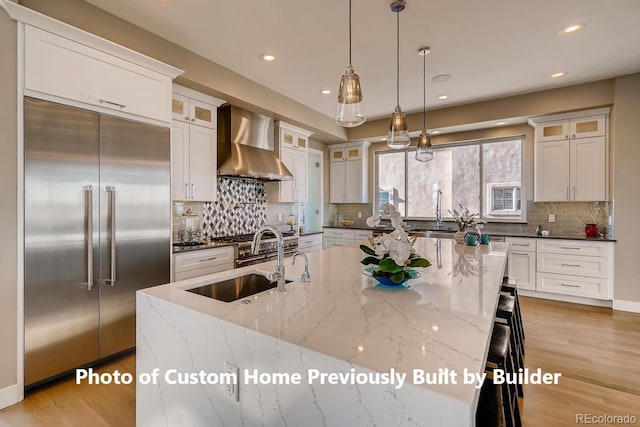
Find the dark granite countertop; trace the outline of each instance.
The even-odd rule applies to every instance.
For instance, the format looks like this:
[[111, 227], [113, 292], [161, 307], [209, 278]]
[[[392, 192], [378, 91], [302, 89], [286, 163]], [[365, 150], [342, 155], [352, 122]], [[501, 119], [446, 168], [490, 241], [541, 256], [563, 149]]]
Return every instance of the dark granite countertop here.
[[[299, 234], [299, 236], [305, 236], [317, 234], [321, 234], [324, 232], [320, 230], [321, 231], [306, 231], [302, 233]], [[325, 228], [324, 226], [323, 228]]]
[[189, 246], [179, 247], [173, 246], [173, 250], [172, 253], [175, 254], [190, 252], [209, 249], [229, 246], [233, 246], [235, 244], [231, 242], [216, 242], [210, 241], [212, 242], [207, 242], [203, 245], [193, 246]]

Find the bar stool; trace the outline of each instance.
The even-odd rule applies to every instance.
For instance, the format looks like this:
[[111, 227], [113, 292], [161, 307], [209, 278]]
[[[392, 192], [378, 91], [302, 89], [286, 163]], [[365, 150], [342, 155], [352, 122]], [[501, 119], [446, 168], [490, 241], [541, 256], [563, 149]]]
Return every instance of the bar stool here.
[[[520, 368], [524, 368], [523, 363], [522, 343], [520, 339], [520, 333], [519, 333], [515, 314], [516, 298], [512, 296], [500, 294], [496, 314], [496, 321], [506, 323], [510, 330], [510, 337], [509, 335], [511, 349], [513, 356], [514, 366], [515, 372], [519, 372]], [[523, 398], [523, 389], [522, 384], [517, 383], [517, 391], [519, 396]]]
[[[505, 277], [502, 284], [501, 288], [501, 292], [506, 293], [516, 298], [515, 312], [518, 323], [518, 329], [520, 333], [520, 337], [521, 341], [524, 341], [525, 337], [518, 295], [517, 290], [517, 278]], [[525, 353], [524, 344], [522, 347], [522, 353]]]
[[[489, 352], [485, 369], [487, 372], [492, 373], [494, 368], [491, 364], [507, 373], [514, 373], [515, 371], [513, 352], [511, 346], [511, 339], [512, 333], [510, 328], [504, 324], [494, 323]], [[517, 387], [513, 384], [508, 384], [504, 383], [499, 385], [502, 399], [502, 410], [506, 426], [509, 427], [521, 427], [521, 422], [517, 397]], [[492, 380], [488, 387], [495, 386]], [[485, 424], [477, 423], [479, 426]]]

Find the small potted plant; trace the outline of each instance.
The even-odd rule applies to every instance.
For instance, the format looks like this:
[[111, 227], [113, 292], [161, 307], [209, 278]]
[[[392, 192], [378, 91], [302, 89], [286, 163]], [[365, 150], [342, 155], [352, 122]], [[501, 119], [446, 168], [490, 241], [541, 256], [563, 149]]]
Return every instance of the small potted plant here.
[[456, 243], [465, 243], [465, 236], [468, 228], [480, 223], [484, 223], [485, 222], [479, 219], [479, 213], [472, 213], [466, 208], [459, 204], [459, 210], [454, 209], [453, 211], [449, 210], [449, 212], [453, 217], [455, 222], [458, 229], [454, 237]]

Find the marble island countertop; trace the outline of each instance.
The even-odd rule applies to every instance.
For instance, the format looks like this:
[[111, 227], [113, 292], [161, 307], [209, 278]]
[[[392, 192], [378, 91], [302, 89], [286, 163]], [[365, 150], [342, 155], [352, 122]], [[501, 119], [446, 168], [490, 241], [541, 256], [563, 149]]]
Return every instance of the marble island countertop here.
[[[415, 244], [416, 252], [433, 262], [431, 268], [419, 269], [421, 277], [411, 280], [409, 289], [393, 289], [376, 287], [374, 279], [362, 274], [362, 253], [356, 244], [309, 253], [311, 283], [298, 282], [303, 269], [302, 259], [292, 267], [290, 258], [285, 260], [286, 276], [295, 281], [286, 285], [286, 293], [267, 291], [234, 302], [226, 303], [185, 291], [230, 276], [230, 271], [146, 289], [138, 293], [140, 363], [160, 364], [158, 352], [144, 353], [160, 323], [169, 322], [171, 312], [182, 313], [170, 321], [171, 327], [159, 335], [165, 343], [187, 313], [199, 313], [196, 323], [213, 322], [204, 336], [214, 339], [217, 329], [223, 329], [214, 350], [241, 365], [265, 366], [258, 361], [263, 353], [268, 360], [272, 351], [287, 355], [288, 364], [284, 368], [276, 359], [272, 362], [282, 370], [308, 366], [347, 371], [352, 367], [360, 371], [385, 373], [391, 370], [407, 373], [410, 383], [414, 368], [428, 373], [457, 372], [459, 384], [404, 384], [401, 391], [390, 386], [384, 391], [407, 399], [401, 404], [410, 419], [421, 419], [425, 422], [448, 419], [447, 425], [470, 425], [480, 391], [474, 384], [461, 384], [463, 371], [483, 373], [498, 295], [505, 267], [507, 245], [503, 243], [474, 247], [455, 245], [453, 240], [419, 238]], [[186, 336], [197, 332], [189, 331], [180, 336], [170, 351], [175, 352], [188, 341], [185, 357], [192, 362], [198, 358], [192, 351], [203, 343], [187, 340]], [[275, 262], [232, 270], [235, 276], [254, 270], [273, 271]], [[433, 414], [418, 415], [408, 408], [424, 409], [425, 405], [446, 410], [435, 418]], [[250, 343], [272, 340], [275, 347], [263, 344], [259, 348], [243, 349]], [[378, 419], [384, 424], [398, 419], [387, 414]], [[148, 314], [151, 331], [146, 331], [145, 320]], [[316, 389], [312, 399], [320, 399], [316, 394], [327, 392]], [[294, 421], [296, 411], [284, 415]], [[247, 360], [240, 356], [245, 350], [249, 355]], [[159, 318], [155, 315], [166, 309]], [[347, 395], [345, 402], [352, 402]]]

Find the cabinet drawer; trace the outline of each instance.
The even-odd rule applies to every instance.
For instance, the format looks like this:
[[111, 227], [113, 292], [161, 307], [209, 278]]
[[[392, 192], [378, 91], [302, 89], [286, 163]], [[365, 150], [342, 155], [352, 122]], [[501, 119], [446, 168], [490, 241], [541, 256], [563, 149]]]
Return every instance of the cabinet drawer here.
[[537, 252], [564, 254], [595, 256], [608, 256], [609, 248], [610, 243], [602, 242], [590, 242], [570, 240], [550, 240], [538, 239], [537, 246]]
[[355, 237], [354, 237], [356, 241], [362, 241], [360, 240], [368, 241], [368, 238], [372, 236], [373, 235], [372, 231], [366, 230], [355, 230]]
[[167, 122], [171, 122], [171, 81], [170, 77], [90, 47], [30, 26], [25, 27], [25, 89], [37, 92], [101, 107], [112, 110]]
[[328, 248], [353, 244], [353, 240], [345, 240], [339, 239], [325, 238], [323, 242], [323, 246], [324, 248]]
[[538, 272], [537, 277], [537, 291], [546, 292], [583, 297], [601, 299], [608, 299], [608, 283], [607, 279], [602, 278], [569, 276], [565, 275], [549, 273], [544, 273]]
[[316, 246], [322, 246], [322, 240], [323, 234], [314, 234], [316, 235], [303, 236], [298, 238], [298, 249], [302, 250], [306, 250], [311, 247]]
[[197, 251], [191, 253], [174, 255], [175, 257], [175, 264], [174, 266], [177, 279], [178, 273], [186, 272], [186, 271], [203, 269], [216, 266], [229, 264], [233, 269], [234, 261], [234, 250], [232, 245], [228, 247]]
[[509, 243], [509, 250], [512, 250], [524, 252], [534, 252], [536, 249], [536, 239], [526, 238], [520, 238], [508, 237], [504, 240]]
[[585, 276], [606, 278], [608, 270], [607, 257], [601, 257], [581, 256], [558, 254], [538, 253], [537, 258], [537, 271], [544, 272]]
[[324, 238], [328, 238], [347, 239], [353, 241], [355, 238], [355, 230], [343, 229], [324, 229]]
[[186, 279], [203, 276], [209, 274], [230, 270], [234, 268], [234, 264], [232, 263], [230, 264], [223, 264], [212, 266], [205, 268], [201, 268], [179, 272], [175, 272], [175, 281], [185, 280]]

